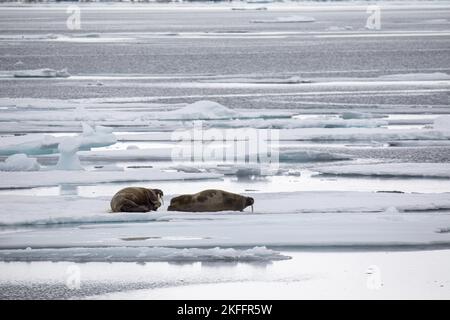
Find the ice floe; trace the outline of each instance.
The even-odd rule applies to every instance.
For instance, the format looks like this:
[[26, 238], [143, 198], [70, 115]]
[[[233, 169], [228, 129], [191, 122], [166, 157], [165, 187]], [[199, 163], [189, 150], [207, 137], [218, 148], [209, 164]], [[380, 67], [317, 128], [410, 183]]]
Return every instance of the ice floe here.
[[66, 69], [56, 70], [48, 68], [43, 68], [45, 69], [25, 70], [15, 71], [13, 75], [17, 78], [65, 78], [70, 77], [70, 73]]
[[40, 170], [40, 166], [36, 159], [37, 158], [30, 158], [25, 154], [15, 154], [6, 158], [4, 162], [0, 163], [0, 171], [36, 171]]
[[166, 172], [155, 169], [140, 169], [142, 170], [118, 171], [78, 171], [54, 170], [50, 173], [47, 171], [23, 172], [2, 172], [2, 178], [0, 182], [0, 189], [11, 188], [21, 188], [45, 186], [55, 186], [65, 184], [83, 185], [96, 183], [117, 182], [158, 181], [184, 180], [211, 179], [221, 178], [222, 175], [210, 173], [194, 174], [179, 172]]
[[338, 166], [320, 167], [315, 169], [323, 174], [340, 175], [371, 176], [409, 177], [447, 178], [450, 178], [450, 163], [378, 163], [380, 164], [344, 165]]
[[84, 170], [81, 164], [77, 153], [80, 147], [80, 142], [75, 138], [71, 138], [69, 137], [59, 143], [58, 150], [60, 154], [59, 159], [57, 163], [55, 168], [58, 170]]
[[210, 101], [197, 101], [182, 108], [172, 111], [158, 113], [157, 117], [158, 119], [169, 120], [173, 119], [178, 120], [199, 120], [222, 119], [228, 119], [239, 118], [239, 114], [235, 111], [228, 108], [216, 102]]
[[59, 144], [69, 138], [73, 140], [73, 143], [77, 143], [81, 150], [85, 150], [96, 147], [101, 147], [110, 145], [116, 143], [116, 138], [112, 131], [112, 129], [101, 126], [92, 127], [85, 123], [82, 123], [83, 132], [75, 137], [67, 136], [59, 136], [57, 137], [49, 135], [30, 135], [10, 137], [3, 137], [0, 141], [0, 155], [11, 155], [17, 153], [24, 153], [29, 155], [46, 154], [58, 152], [58, 148]]
[[222, 248], [218, 247], [212, 248], [187, 248], [149, 247], [110, 247], [108, 248], [76, 248], [44, 249], [0, 250], [0, 261], [60, 261], [83, 262], [140, 262], [163, 261], [183, 261], [187, 262], [196, 261], [261, 261], [284, 260], [289, 259], [290, 257], [264, 247], [255, 247], [248, 249], [244, 249]]
[[[249, 194], [255, 199], [254, 214], [290, 214], [323, 213], [383, 213], [390, 207], [395, 207], [399, 212], [416, 211], [450, 210], [450, 199], [446, 193], [426, 194], [392, 193], [385, 192], [321, 191], [309, 191], [307, 192], [258, 193]], [[110, 197], [86, 198], [74, 196], [52, 196], [0, 195], [1, 205], [0, 210], [0, 225], [35, 225], [58, 224], [77, 224], [115, 222], [168, 221], [180, 219], [204, 219], [204, 213], [175, 213], [165, 211], [169, 202], [168, 195], [164, 196], [167, 203], [156, 212], [148, 213], [110, 213]], [[257, 216], [237, 212], [224, 212], [222, 213], [212, 213], [208, 218], [220, 220], [224, 216], [237, 217], [243, 215], [255, 220]], [[202, 173], [190, 174], [191, 178], [196, 175], [201, 179]], [[153, 181], [148, 187], [155, 187]]]

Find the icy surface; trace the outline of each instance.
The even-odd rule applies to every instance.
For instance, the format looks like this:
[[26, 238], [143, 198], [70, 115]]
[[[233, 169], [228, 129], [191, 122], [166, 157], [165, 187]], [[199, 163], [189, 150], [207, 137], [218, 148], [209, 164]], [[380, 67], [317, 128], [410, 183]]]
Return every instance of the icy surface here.
[[210, 173], [195, 174], [191, 174], [179, 172], [166, 172], [156, 169], [141, 169], [143, 170], [115, 171], [76, 171], [56, 170], [49, 172], [45, 171], [29, 172], [3, 172], [0, 182], [0, 188], [22, 188], [44, 186], [54, 186], [64, 184], [87, 184], [113, 182], [160, 181], [180, 180], [211, 179], [221, 178], [222, 175]]
[[84, 170], [81, 164], [77, 153], [79, 149], [80, 145], [79, 141], [75, 138], [68, 138], [60, 142], [58, 146], [58, 150], [60, 154], [58, 162], [56, 165], [56, 170]]
[[15, 154], [6, 158], [4, 162], [0, 163], [0, 171], [36, 171], [40, 170], [40, 166], [36, 159], [34, 158], [30, 158], [25, 154]]
[[129, 262], [170, 261], [183, 261], [187, 262], [192, 261], [263, 261], [282, 260], [289, 259], [289, 257], [281, 254], [279, 252], [262, 247], [256, 247], [244, 250], [229, 248], [219, 248], [219, 247], [208, 249], [195, 248], [183, 249], [159, 247], [111, 247], [107, 248], [73, 248], [51, 249], [0, 250], [0, 261], [60, 261], [83, 262]]
[[190, 104], [185, 107], [172, 111], [166, 113], [162, 113], [157, 116], [160, 119], [168, 119], [191, 120], [218, 119], [226, 119], [239, 118], [239, 114], [235, 111], [228, 108], [218, 103], [211, 101], [197, 101], [197, 102]]
[[444, 178], [450, 178], [450, 163], [383, 163], [381, 164], [348, 165], [316, 168], [316, 170], [324, 174], [343, 175], [379, 176], [388, 176], [397, 177], [401, 176], [408, 177], [421, 177]]
[[[16, 153], [35, 154], [42, 154], [58, 152], [59, 144], [65, 141], [65, 146], [62, 150], [67, 152], [67, 149], [72, 149], [75, 144], [81, 149], [89, 149], [95, 147], [107, 146], [115, 143], [117, 140], [111, 129], [100, 126], [93, 128], [86, 123], [82, 123], [83, 131], [82, 133], [74, 137], [68, 136], [60, 136], [56, 137], [52, 135], [45, 135], [35, 134], [3, 138], [0, 141], [0, 155], [8, 155]], [[70, 139], [70, 143], [65, 140]]]
[[27, 70], [23, 70], [14, 72], [14, 77], [19, 78], [54, 78], [59, 77], [63, 78], [70, 77], [70, 75], [67, 70], [68, 69], [57, 70], [46, 68], [45, 69]]
[[[230, 217], [247, 216], [250, 222], [261, 214], [336, 213], [336, 219], [340, 219], [338, 213], [365, 213], [376, 212], [381, 213], [391, 207], [395, 207], [399, 212], [416, 211], [429, 211], [450, 209], [450, 199], [446, 193], [438, 194], [424, 194], [357, 192], [336, 192], [330, 191], [312, 192], [265, 193], [257, 193], [250, 195], [255, 199], [254, 214], [249, 216], [249, 212], [241, 213], [237, 212], [229, 213]], [[180, 212], [176, 213], [165, 211], [171, 196], [166, 196], [166, 205], [153, 213], [110, 213], [110, 197], [90, 198], [85, 198], [73, 196], [53, 196], [45, 197], [1, 195], [0, 200], [4, 204], [0, 209], [0, 223], [4, 225], [23, 224], [51, 224], [74, 223], [117, 222], [149, 221], [161, 219], [176, 219], [185, 215], [192, 218], [198, 217], [202, 218], [205, 214], [193, 213], [189, 214]], [[200, 178], [209, 175], [201, 174], [176, 173], [180, 180], [183, 176]], [[210, 215], [220, 222], [221, 213]], [[152, 182], [148, 187], [154, 187], [156, 183]]]

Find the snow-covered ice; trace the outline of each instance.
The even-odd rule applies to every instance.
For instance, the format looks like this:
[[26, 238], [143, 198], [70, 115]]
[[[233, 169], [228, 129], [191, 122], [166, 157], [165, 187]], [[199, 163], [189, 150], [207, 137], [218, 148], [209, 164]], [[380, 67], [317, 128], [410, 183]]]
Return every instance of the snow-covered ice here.
[[14, 154], [5, 159], [4, 163], [0, 163], [0, 171], [36, 171], [40, 170], [40, 166], [36, 159], [37, 158], [30, 158], [25, 154]]
[[[393, 193], [385, 192], [355, 192], [311, 191], [309, 192], [262, 193], [250, 194], [255, 199], [254, 214], [249, 216], [249, 212], [239, 213], [224, 213], [230, 217], [247, 216], [250, 222], [261, 214], [279, 214], [332, 213], [336, 214], [336, 219], [340, 219], [338, 214], [351, 212], [364, 214], [376, 212], [379, 216], [389, 208], [394, 207], [401, 212], [450, 210], [450, 199], [446, 193], [426, 194]], [[173, 213], [165, 211], [171, 197], [166, 195], [166, 206], [161, 207], [156, 213], [120, 213], [114, 214], [110, 213], [110, 197], [88, 198], [73, 196], [51, 196], [45, 197], [5, 195], [0, 195], [0, 199], [4, 205], [0, 210], [0, 223], [3, 225], [88, 223], [150, 221], [162, 219], [181, 219], [188, 217], [193, 219], [205, 217], [205, 214], [195, 213], [191, 214], [183, 213]], [[181, 174], [177, 177], [187, 176], [201, 178], [204, 174]], [[220, 218], [222, 214], [211, 214], [211, 217]], [[150, 187], [154, 187], [156, 182], [151, 182]], [[443, 214], [442, 219], [448, 219]]]
[[99, 183], [118, 182], [159, 181], [188, 180], [203, 179], [215, 179], [223, 177], [219, 174], [210, 173], [192, 174], [180, 172], [167, 172], [156, 169], [144, 169], [138, 170], [119, 171], [115, 170], [111, 171], [97, 170], [84, 171], [62, 170], [44, 171], [22, 172], [2, 172], [2, 178], [0, 181], [0, 189], [23, 188], [50, 186], [65, 185], [69, 184], [78, 185]]
[[26, 70], [14, 71], [14, 77], [19, 78], [58, 78], [56, 77], [63, 78], [70, 77], [70, 75], [67, 70], [67, 69], [56, 70], [48, 68], [44, 68], [46, 69]]

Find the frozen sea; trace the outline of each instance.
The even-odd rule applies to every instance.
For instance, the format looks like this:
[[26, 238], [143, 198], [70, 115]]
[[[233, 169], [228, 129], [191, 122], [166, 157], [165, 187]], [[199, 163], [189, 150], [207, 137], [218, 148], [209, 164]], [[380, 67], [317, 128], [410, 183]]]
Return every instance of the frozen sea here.
[[[79, 298], [121, 299], [252, 298], [421, 298], [450, 299], [450, 40], [450, 1], [380, 1], [380, 29], [367, 29], [367, 2], [244, 4], [81, 4], [80, 30], [68, 30], [66, 4], [5, 4], [0, 7], [0, 241], [0, 299], [56, 299]], [[195, 139], [184, 144], [173, 140], [173, 131], [194, 129], [199, 119], [205, 128], [227, 133], [242, 129], [273, 130], [279, 135], [275, 145], [280, 163], [269, 171], [241, 161], [229, 163], [216, 154], [210, 161], [192, 162], [185, 158], [173, 159], [173, 148], [189, 148]], [[254, 212], [176, 213], [166, 211], [172, 196], [214, 188], [254, 196]], [[155, 213], [110, 213], [109, 200], [116, 190], [131, 185], [164, 189], [165, 204]], [[74, 171], [60, 165], [59, 145], [68, 139], [80, 146], [77, 156], [84, 171]], [[199, 144], [205, 151], [230, 149], [228, 143], [206, 139]], [[6, 160], [20, 152], [28, 155], [21, 163]]]

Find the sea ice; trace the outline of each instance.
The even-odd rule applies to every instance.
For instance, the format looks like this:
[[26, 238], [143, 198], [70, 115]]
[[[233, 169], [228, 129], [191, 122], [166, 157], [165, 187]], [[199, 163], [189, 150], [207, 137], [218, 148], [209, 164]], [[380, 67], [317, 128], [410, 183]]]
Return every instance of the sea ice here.
[[55, 78], [60, 77], [65, 78], [70, 77], [70, 75], [67, 70], [68, 69], [56, 70], [48, 68], [43, 68], [45, 69], [27, 70], [14, 71], [14, 77], [19, 78]]
[[79, 140], [75, 138], [67, 138], [58, 144], [58, 149], [60, 153], [60, 156], [55, 168], [58, 170], [84, 170], [81, 164], [77, 153], [79, 149], [80, 145]]
[[239, 118], [239, 113], [220, 104], [216, 102], [210, 101], [198, 101], [193, 103], [179, 109], [171, 111], [166, 112], [162, 112], [158, 114], [157, 118], [163, 120], [199, 120], [224, 119], [228, 119]]
[[15, 154], [10, 156], [2, 163], [0, 163], [0, 171], [36, 171], [40, 170], [40, 166], [36, 159], [34, 158], [30, 158], [25, 154]]
[[284, 260], [291, 258], [276, 251], [268, 249], [265, 247], [255, 247], [248, 249], [244, 249], [222, 248], [218, 247], [212, 248], [184, 248], [152, 247], [110, 247], [108, 248], [75, 248], [16, 250], [0, 250], [0, 261], [60, 261], [83, 262], [129, 262], [173, 261], [261, 261]]

